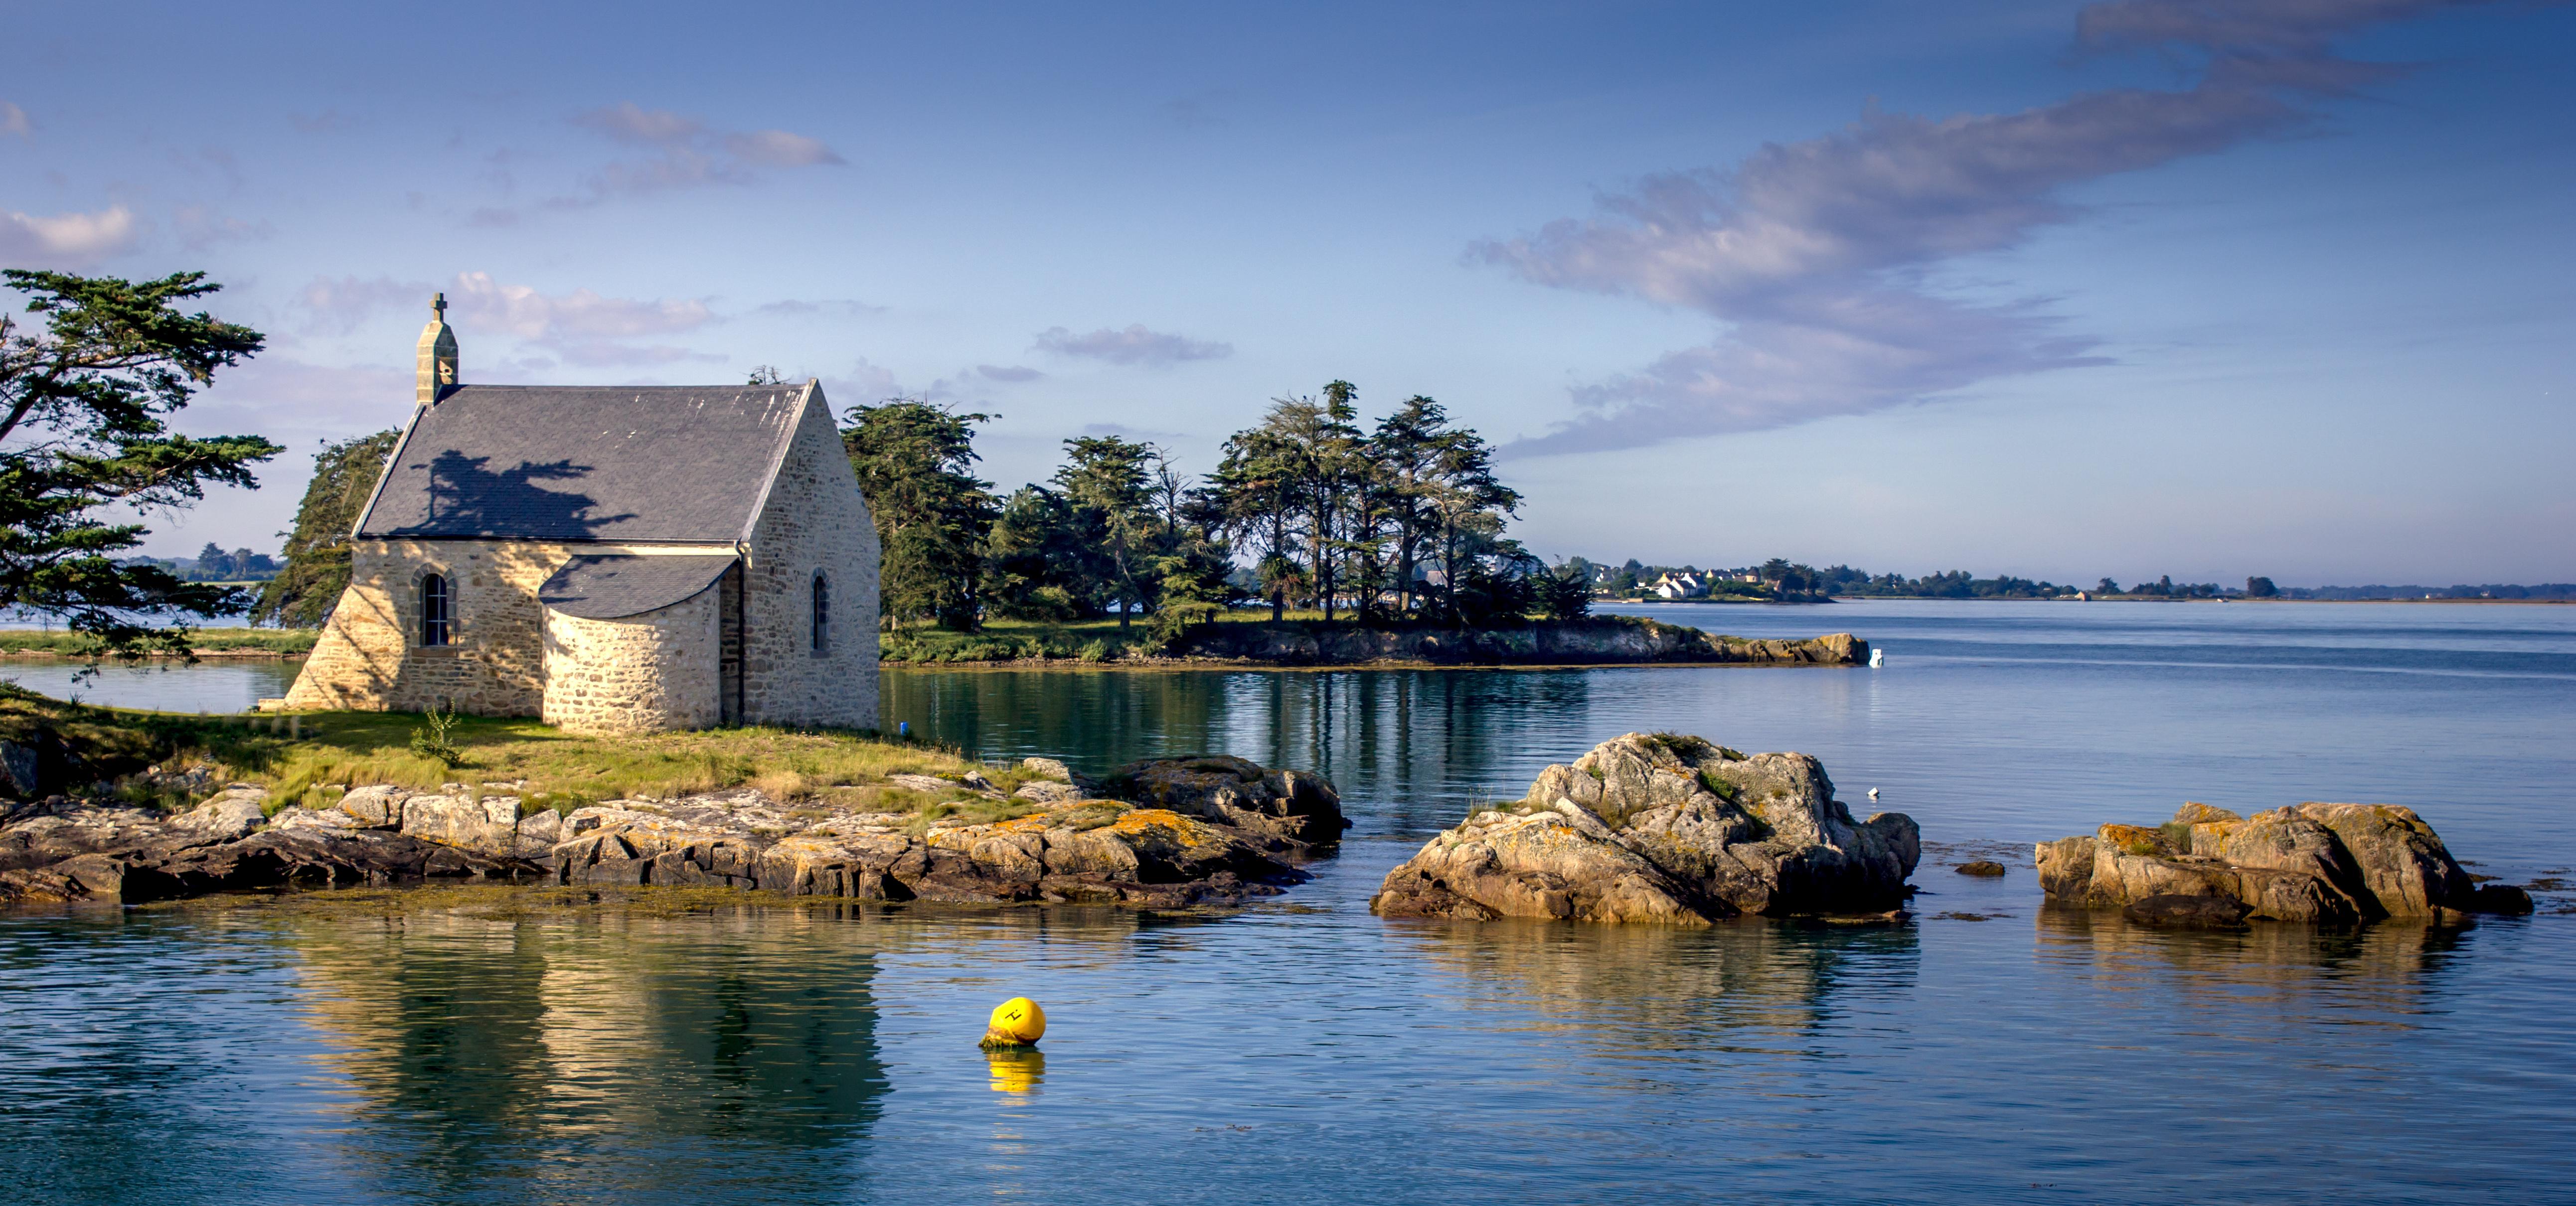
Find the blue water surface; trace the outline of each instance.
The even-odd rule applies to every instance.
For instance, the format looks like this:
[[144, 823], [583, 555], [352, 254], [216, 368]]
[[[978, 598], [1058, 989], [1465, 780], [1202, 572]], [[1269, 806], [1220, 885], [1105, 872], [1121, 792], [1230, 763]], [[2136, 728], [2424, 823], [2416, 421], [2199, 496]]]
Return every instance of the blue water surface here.
[[[2022, 845], [2113, 819], [2159, 821], [2186, 797], [2244, 809], [2317, 798], [2412, 804], [2485, 874], [2551, 885], [2575, 863], [2576, 608], [2462, 605], [1903, 604], [1651, 609], [1655, 616], [1753, 636], [1855, 630], [1887, 652], [1883, 668], [1308, 672], [900, 671], [886, 675], [887, 718], [991, 756], [1058, 753], [1097, 770], [1143, 755], [1222, 749], [1335, 775], [1359, 827], [1313, 882], [1229, 917], [1151, 917], [1105, 910], [870, 908], [499, 918], [475, 907], [348, 913], [259, 906], [62, 909], [0, 916], [0, 1184], [49, 1202], [1299, 1202], [1324, 1201], [2550, 1202], [2576, 1198], [2576, 917], [2555, 911], [2461, 929], [2260, 927], [2242, 935], [2138, 930], [2109, 915], [2042, 909]], [[1662, 728], [1821, 757], [1853, 807], [1907, 810], [1930, 842], [1913, 923], [1876, 929], [1747, 920], [1705, 929], [1381, 921], [1364, 904], [1386, 870], [1477, 800], [1518, 796], [1534, 771], [1619, 732]], [[973, 1047], [986, 1009], [1015, 992], [1043, 1001], [1053, 1023], [1039, 1059], [992, 1062]], [[2016, 864], [1999, 883], [1950, 871], [1985, 852]]]

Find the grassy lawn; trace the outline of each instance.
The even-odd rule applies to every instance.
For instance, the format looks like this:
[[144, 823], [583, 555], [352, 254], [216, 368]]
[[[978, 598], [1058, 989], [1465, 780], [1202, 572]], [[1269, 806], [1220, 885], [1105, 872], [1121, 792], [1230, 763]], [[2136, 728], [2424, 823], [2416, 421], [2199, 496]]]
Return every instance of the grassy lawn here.
[[[196, 630], [194, 645], [199, 653], [254, 653], [301, 656], [310, 652], [319, 636], [319, 629], [205, 628]], [[94, 641], [79, 633], [24, 630], [0, 630], [0, 653], [41, 653], [72, 657], [90, 657], [96, 650]]]
[[[452, 766], [414, 752], [410, 741], [424, 720], [416, 714], [351, 712], [243, 717], [203, 717], [73, 705], [23, 691], [0, 691], [0, 739], [24, 740], [40, 725], [56, 731], [99, 772], [119, 777], [155, 764], [214, 763], [226, 779], [268, 786], [274, 805], [325, 805], [349, 788], [382, 783], [423, 790], [461, 782], [476, 794], [518, 794], [526, 807], [568, 809], [608, 799], [686, 794], [752, 785], [781, 800], [915, 814], [922, 822], [951, 814], [997, 820], [1029, 810], [1022, 802], [992, 802], [964, 788], [924, 792], [893, 786], [884, 777], [897, 772], [952, 777], [977, 768], [1006, 794], [1030, 776], [1014, 767], [978, 767], [956, 751], [848, 733], [745, 728], [619, 737], [579, 737], [528, 719], [459, 717], [449, 736], [462, 758]], [[173, 806], [139, 786], [125, 794], [135, 802]]]

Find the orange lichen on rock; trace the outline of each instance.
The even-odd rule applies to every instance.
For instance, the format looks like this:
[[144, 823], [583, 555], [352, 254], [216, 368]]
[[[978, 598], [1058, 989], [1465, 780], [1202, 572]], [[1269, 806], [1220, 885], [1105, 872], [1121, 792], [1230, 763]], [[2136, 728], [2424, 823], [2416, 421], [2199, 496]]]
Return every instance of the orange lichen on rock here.
[[2162, 856], [2174, 853], [2167, 837], [2161, 829], [2114, 823], [2105, 823], [2097, 831], [2097, 838], [2129, 854]]

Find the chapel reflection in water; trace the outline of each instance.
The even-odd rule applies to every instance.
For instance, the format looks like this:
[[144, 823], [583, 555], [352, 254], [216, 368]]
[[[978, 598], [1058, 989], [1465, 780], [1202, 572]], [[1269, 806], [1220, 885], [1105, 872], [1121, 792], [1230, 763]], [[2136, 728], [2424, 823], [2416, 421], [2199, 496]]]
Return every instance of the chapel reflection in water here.
[[438, 913], [297, 922], [286, 936], [301, 956], [301, 1008], [324, 1049], [316, 1061], [337, 1082], [357, 1178], [437, 1201], [570, 1195], [596, 1199], [685, 1193], [692, 1183], [759, 1181], [789, 1200], [848, 1190], [847, 1143], [869, 1131], [887, 1084], [874, 1037], [873, 955], [812, 931], [837, 923], [788, 911], [748, 911], [670, 920], [610, 914], [576, 923], [492, 920]]

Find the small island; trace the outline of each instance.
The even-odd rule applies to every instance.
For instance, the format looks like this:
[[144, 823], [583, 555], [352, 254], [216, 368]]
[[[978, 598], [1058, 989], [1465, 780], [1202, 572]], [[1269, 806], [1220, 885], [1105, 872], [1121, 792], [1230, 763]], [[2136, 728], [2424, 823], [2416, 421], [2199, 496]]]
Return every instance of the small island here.
[[992, 623], [973, 633], [915, 629], [886, 637], [881, 657], [888, 666], [1002, 665], [1064, 665], [1141, 668], [1198, 666], [1361, 667], [1590, 666], [1644, 664], [1865, 666], [1871, 656], [1867, 641], [1845, 632], [1804, 639], [1763, 639], [1726, 636], [1650, 618], [1588, 615], [1565, 619], [1523, 617], [1468, 626], [1373, 624], [1305, 618], [1269, 620], [1250, 612], [1228, 614], [1170, 633], [1098, 620], [1087, 624]]

